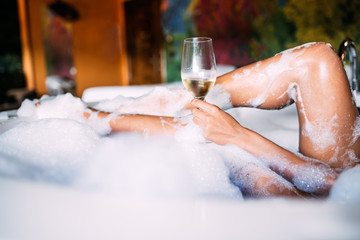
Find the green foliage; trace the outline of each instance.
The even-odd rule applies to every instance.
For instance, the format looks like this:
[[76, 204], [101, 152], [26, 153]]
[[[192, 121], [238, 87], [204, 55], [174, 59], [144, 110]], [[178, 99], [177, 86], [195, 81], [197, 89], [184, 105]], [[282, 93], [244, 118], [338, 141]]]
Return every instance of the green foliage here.
[[166, 82], [170, 83], [173, 82], [177, 82], [181, 81], [181, 67], [182, 49], [183, 41], [185, 38], [194, 36], [194, 28], [191, 20], [187, 14], [184, 14], [185, 28], [186, 30], [183, 32], [168, 32], [170, 31], [165, 32], [165, 40], [166, 64]]
[[165, 40], [166, 62], [166, 67], [167, 77], [166, 75], [167, 82], [173, 82], [180, 81], [181, 79], [180, 73], [181, 65], [181, 47], [180, 47], [184, 38], [182, 34], [168, 33], [166, 34], [165, 35]]
[[342, 41], [346, 38], [351, 38], [356, 42], [360, 42], [360, 1], [354, 0], [300, 0], [302, 1], [294, 0], [288, 0], [284, 8], [284, 12], [287, 18], [295, 24], [296, 28], [296, 40], [288, 45], [291, 46], [298, 45], [306, 42], [321, 41], [330, 43], [333, 47], [337, 48]]
[[[254, 60], [259, 60], [264, 59], [270, 57], [279, 52], [287, 48], [289, 42], [293, 42], [295, 39], [294, 32], [295, 32], [293, 24], [287, 20], [283, 12], [283, 8], [280, 6], [276, 6], [276, 8], [265, 18], [267, 19], [262, 19], [253, 23], [254, 34], [251, 45], [251, 55]], [[263, 16], [259, 16], [259, 18], [263, 18]]]
[[181, 51], [183, 39], [191, 36], [202, 35], [212, 37], [214, 41], [214, 47], [216, 52], [217, 62], [239, 66], [258, 60], [268, 58], [281, 51], [304, 43], [317, 41], [330, 43], [337, 50], [343, 39], [350, 38], [360, 45], [360, 0], [288, 0], [282, 5], [276, 0], [265, 1], [261, 0], [192, 0], [184, 16], [187, 26], [185, 33], [166, 33], [167, 74], [168, 82], [180, 81]]
[[217, 61], [223, 64], [229, 64], [239, 66], [247, 64], [251, 62], [269, 57], [285, 49], [288, 42], [294, 41], [294, 25], [286, 19], [283, 13], [283, 8], [278, 4], [278, 0], [225, 0], [221, 1], [211, 0], [193, 0], [192, 3], [193, 18], [197, 33], [212, 37], [214, 41], [214, 48]]

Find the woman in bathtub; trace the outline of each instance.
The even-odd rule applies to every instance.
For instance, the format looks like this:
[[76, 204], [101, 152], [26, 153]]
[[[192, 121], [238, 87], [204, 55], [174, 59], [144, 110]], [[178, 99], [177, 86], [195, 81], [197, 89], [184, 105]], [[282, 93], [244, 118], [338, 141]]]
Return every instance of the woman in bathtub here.
[[[217, 78], [216, 83], [231, 95], [231, 102], [234, 107], [255, 107], [265, 109], [277, 109], [296, 103], [299, 119], [299, 153], [293, 153], [281, 147], [262, 136], [239, 124], [236, 120], [216, 106], [200, 100], [191, 100], [191, 107], [194, 122], [201, 127], [205, 138], [217, 144], [224, 145], [236, 145], [266, 162], [272, 171], [256, 165], [248, 164], [245, 168], [235, 170], [232, 174], [232, 179], [241, 189], [245, 196], [256, 197], [263, 197], [279, 195], [286, 196], [301, 196], [308, 195], [327, 196], [333, 184], [342, 170], [353, 167], [360, 161], [360, 119], [355, 105], [353, 101], [347, 78], [340, 59], [329, 45], [322, 43], [314, 43], [305, 45], [283, 52], [268, 59], [243, 67]], [[176, 124], [183, 124], [177, 122], [176, 118], [144, 115], [118, 115], [109, 122], [113, 131], [134, 131], [152, 133], [173, 134], [176, 130]], [[294, 184], [290, 187], [284, 186], [282, 177]], [[240, 180], [249, 175], [250, 182], [245, 183]], [[99, 117], [106, 117], [110, 113], [98, 112]], [[163, 124], [165, 119], [169, 124]], [[84, 114], [89, 117], [89, 112]]]

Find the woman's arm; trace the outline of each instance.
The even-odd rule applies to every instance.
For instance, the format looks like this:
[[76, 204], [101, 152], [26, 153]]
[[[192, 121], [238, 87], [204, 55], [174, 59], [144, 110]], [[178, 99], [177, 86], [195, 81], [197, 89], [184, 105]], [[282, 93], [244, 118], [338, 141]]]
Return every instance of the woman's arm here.
[[217, 107], [208, 103], [194, 99], [192, 102], [193, 107], [192, 111], [194, 116], [194, 122], [200, 126], [203, 130], [204, 137], [209, 140], [221, 145], [228, 145], [226, 144], [236, 145], [248, 152], [262, 159], [268, 164], [271, 169], [293, 183], [300, 190], [314, 194], [321, 195], [328, 195], [330, 189], [337, 178], [338, 174], [335, 170], [320, 162], [309, 160], [305, 157], [298, 155], [283, 148], [255, 132], [243, 127], [233, 118], [228, 114]]
[[184, 126], [184, 123], [179, 122], [178, 119], [172, 117], [158, 116], [149, 115], [133, 114], [118, 114], [95, 110], [90, 108], [91, 112], [84, 112], [84, 117], [89, 118], [93, 114], [101, 118], [108, 118], [109, 124], [112, 130], [112, 133], [121, 132], [136, 132], [143, 133], [151, 135], [157, 134], [170, 135], [174, 134], [179, 127]]

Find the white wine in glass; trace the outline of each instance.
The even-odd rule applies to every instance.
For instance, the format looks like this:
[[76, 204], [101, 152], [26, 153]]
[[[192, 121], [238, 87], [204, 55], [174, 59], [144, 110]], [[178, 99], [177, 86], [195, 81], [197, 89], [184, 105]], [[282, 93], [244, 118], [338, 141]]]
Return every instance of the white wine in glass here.
[[206, 95], [215, 83], [216, 79], [216, 65], [214, 53], [212, 43], [212, 39], [205, 37], [198, 37], [194, 38], [188, 38], [184, 40], [182, 59], [181, 70], [181, 75], [182, 81], [186, 89], [193, 94], [194, 97], [198, 99], [204, 100]]

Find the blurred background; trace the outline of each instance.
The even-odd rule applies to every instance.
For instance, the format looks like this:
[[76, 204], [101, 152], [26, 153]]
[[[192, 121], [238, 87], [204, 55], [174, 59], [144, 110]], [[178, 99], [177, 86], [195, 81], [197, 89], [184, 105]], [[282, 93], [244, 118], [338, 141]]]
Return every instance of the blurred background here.
[[80, 97], [85, 89], [98, 86], [129, 85], [168, 83], [180, 81], [180, 70], [183, 38], [197, 36], [207, 36], [213, 38], [216, 60], [218, 65], [239, 67], [271, 56], [285, 49], [308, 42], [320, 41], [330, 43], [336, 51], [343, 39], [352, 38], [356, 43], [360, 43], [360, 1], [348, 0], [221, 0], [104, 0], [100, 1], [90, 0], [2, 0], [0, 6], [0, 111], [17, 108], [24, 98], [37, 98], [44, 94], [55, 95], [69, 92]]

